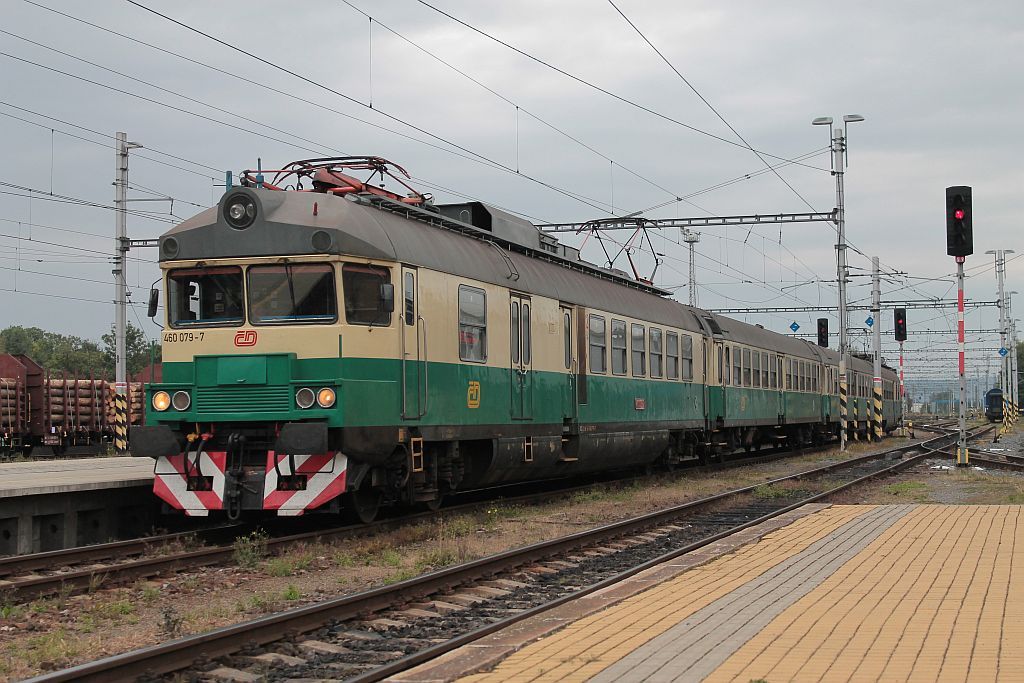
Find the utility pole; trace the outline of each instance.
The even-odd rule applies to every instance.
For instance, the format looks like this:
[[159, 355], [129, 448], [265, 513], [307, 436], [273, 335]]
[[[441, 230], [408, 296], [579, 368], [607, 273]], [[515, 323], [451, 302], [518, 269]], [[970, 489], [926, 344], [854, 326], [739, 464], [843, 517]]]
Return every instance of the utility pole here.
[[[840, 450], [845, 452], [847, 445], [848, 395], [848, 354], [847, 333], [848, 323], [846, 285], [848, 280], [846, 258], [844, 183], [846, 141], [845, 128], [849, 123], [863, 121], [865, 117], [855, 114], [843, 115], [844, 128], [836, 127], [832, 130], [831, 142], [832, 160], [832, 173], [836, 179], [836, 188], [837, 268], [839, 296], [839, 312], [840, 394]], [[812, 120], [812, 125], [832, 125], [833, 121], [832, 117], [820, 117]]]
[[[1019, 398], [1017, 353], [1016, 349], [1017, 345], [1016, 324], [1012, 311], [1012, 297], [1017, 291], [1007, 292], [1006, 305], [1010, 346], [1006, 347], [1009, 352], [1007, 355], [1009, 370], [1008, 374], [1010, 382], [1010, 397], [1015, 413], [1019, 406]], [[1004, 256], [1003, 268], [1005, 274], [1005, 258]]]
[[131, 245], [127, 237], [126, 215], [128, 180], [128, 162], [129, 150], [142, 146], [127, 141], [127, 133], [117, 131], [115, 146], [116, 174], [114, 183], [115, 187], [115, 235], [114, 268], [112, 272], [115, 279], [115, 407], [114, 445], [117, 452], [127, 452], [127, 421], [128, 391], [126, 357], [126, 324], [127, 302], [126, 255]]
[[[1014, 253], [1013, 250], [990, 250], [985, 253], [994, 255], [998, 292], [999, 323], [1000, 337], [1000, 349], [1007, 349], [1007, 333], [1008, 329], [1007, 300], [1004, 288], [1005, 258], [1005, 253]], [[1009, 360], [1010, 352], [1003, 356], [1000, 361], [999, 386], [1003, 393], [1004, 430], [1006, 426], [1006, 417], [1008, 413], [1008, 404], [1011, 399], [1008, 395], [1010, 391]]]
[[872, 257], [872, 315], [874, 322], [872, 326], [874, 347], [873, 352], [873, 390], [872, 413], [872, 426], [873, 440], [877, 442], [881, 441], [882, 435], [882, 390], [881, 367], [881, 326], [880, 303], [881, 299], [880, 284], [880, 272], [879, 257]]
[[837, 213], [837, 267], [839, 299], [839, 311], [840, 395], [840, 450], [845, 451], [847, 446], [848, 400], [848, 344], [847, 339], [848, 319], [846, 290], [847, 276], [845, 229], [844, 185], [843, 178], [845, 143], [842, 129], [837, 127], [833, 131], [832, 143], [833, 159], [833, 173], [836, 179]]
[[699, 233], [683, 228], [683, 240], [687, 243], [689, 252], [689, 305], [697, 307], [697, 298], [695, 268], [695, 244], [699, 242]]

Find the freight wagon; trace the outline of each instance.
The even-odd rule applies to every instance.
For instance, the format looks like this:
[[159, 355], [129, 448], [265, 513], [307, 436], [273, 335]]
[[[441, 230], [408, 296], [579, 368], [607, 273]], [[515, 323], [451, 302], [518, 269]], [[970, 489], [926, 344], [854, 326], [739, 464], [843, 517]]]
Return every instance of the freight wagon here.
[[[0, 456], [31, 455], [97, 454], [110, 442], [114, 423], [113, 384], [102, 379], [70, 376], [66, 373], [49, 373], [27, 356], [19, 354], [0, 354]], [[144, 416], [143, 383], [133, 381], [129, 386], [129, 424], [141, 424]]]

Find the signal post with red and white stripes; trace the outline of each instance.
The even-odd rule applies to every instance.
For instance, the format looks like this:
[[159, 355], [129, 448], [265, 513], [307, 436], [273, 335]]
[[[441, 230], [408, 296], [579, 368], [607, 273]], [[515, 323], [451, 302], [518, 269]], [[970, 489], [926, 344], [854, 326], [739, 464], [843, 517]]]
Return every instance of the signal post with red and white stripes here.
[[946, 221], [947, 255], [955, 257], [957, 265], [958, 300], [958, 365], [960, 396], [959, 413], [959, 438], [957, 448], [956, 463], [958, 467], [968, 465], [968, 454], [966, 436], [966, 408], [964, 300], [964, 264], [967, 256], [973, 254], [972, 188], [968, 186], [952, 186], [946, 188]]

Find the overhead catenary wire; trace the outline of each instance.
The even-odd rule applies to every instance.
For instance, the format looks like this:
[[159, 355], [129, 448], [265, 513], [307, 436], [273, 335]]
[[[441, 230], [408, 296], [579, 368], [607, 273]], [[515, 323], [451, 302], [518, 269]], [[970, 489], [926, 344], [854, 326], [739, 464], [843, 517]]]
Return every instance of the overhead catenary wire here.
[[[702, 135], [736, 147], [746, 147], [741, 144], [679, 120], [641, 104], [627, 97], [617, 94], [586, 79], [554, 65], [519, 48], [447, 12], [424, 0], [416, 0], [421, 4], [474, 32], [513, 51], [522, 56], [585, 86], [602, 93], [623, 103]], [[759, 149], [763, 155], [779, 160], [788, 161], [785, 157], [774, 155]], [[830, 170], [800, 163], [803, 166], [825, 172]], [[134, 0], [127, 0], [134, 4]]]
[[[516, 171], [510, 166], [437, 134], [378, 107], [372, 107], [373, 111], [384, 117], [461, 151], [488, 162], [506, 171], [580, 202], [587, 204], [598, 210], [609, 213], [607, 209], [581, 194], [563, 188], [531, 175]], [[193, 32], [274, 69], [283, 72], [317, 88], [324, 90], [360, 107], [370, 108], [368, 104], [341, 91], [326, 85], [293, 70], [278, 64], [195, 27], [160, 12], [134, 0], [125, 0], [130, 4], [151, 13], [187, 30]]]
[[[116, 136], [89, 128], [11, 103], [0, 99], [0, 104], [20, 111], [53, 121], [109, 139], [116, 140]], [[107, 142], [103, 143], [68, 132], [59, 130], [49, 125], [45, 125], [4, 112], [0, 112], [0, 114], [29, 124], [59, 132], [64, 135], [94, 144], [108, 146]], [[223, 174], [223, 170], [192, 160], [147, 146], [146, 151], [150, 152]], [[165, 161], [152, 158], [136, 151], [132, 157], [144, 159], [189, 173], [199, 175], [203, 177], [212, 178], [209, 174], [175, 165]]]
[[636, 32], [642, 39], [686, 85], [744, 145], [748, 149], [794, 194], [806, 205], [814, 211], [814, 207], [792, 186], [764, 156], [749, 143], [746, 139], [719, 111], [677, 68], [612, 0], [607, 0], [615, 10]]

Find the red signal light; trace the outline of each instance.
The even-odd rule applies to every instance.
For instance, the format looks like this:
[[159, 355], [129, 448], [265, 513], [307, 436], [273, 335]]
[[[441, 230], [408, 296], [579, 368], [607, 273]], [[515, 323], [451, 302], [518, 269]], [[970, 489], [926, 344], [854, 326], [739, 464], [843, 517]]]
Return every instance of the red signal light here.
[[957, 209], [954, 211], [954, 215], [955, 219], [960, 220], [964, 219], [965, 213], [963, 209]]

